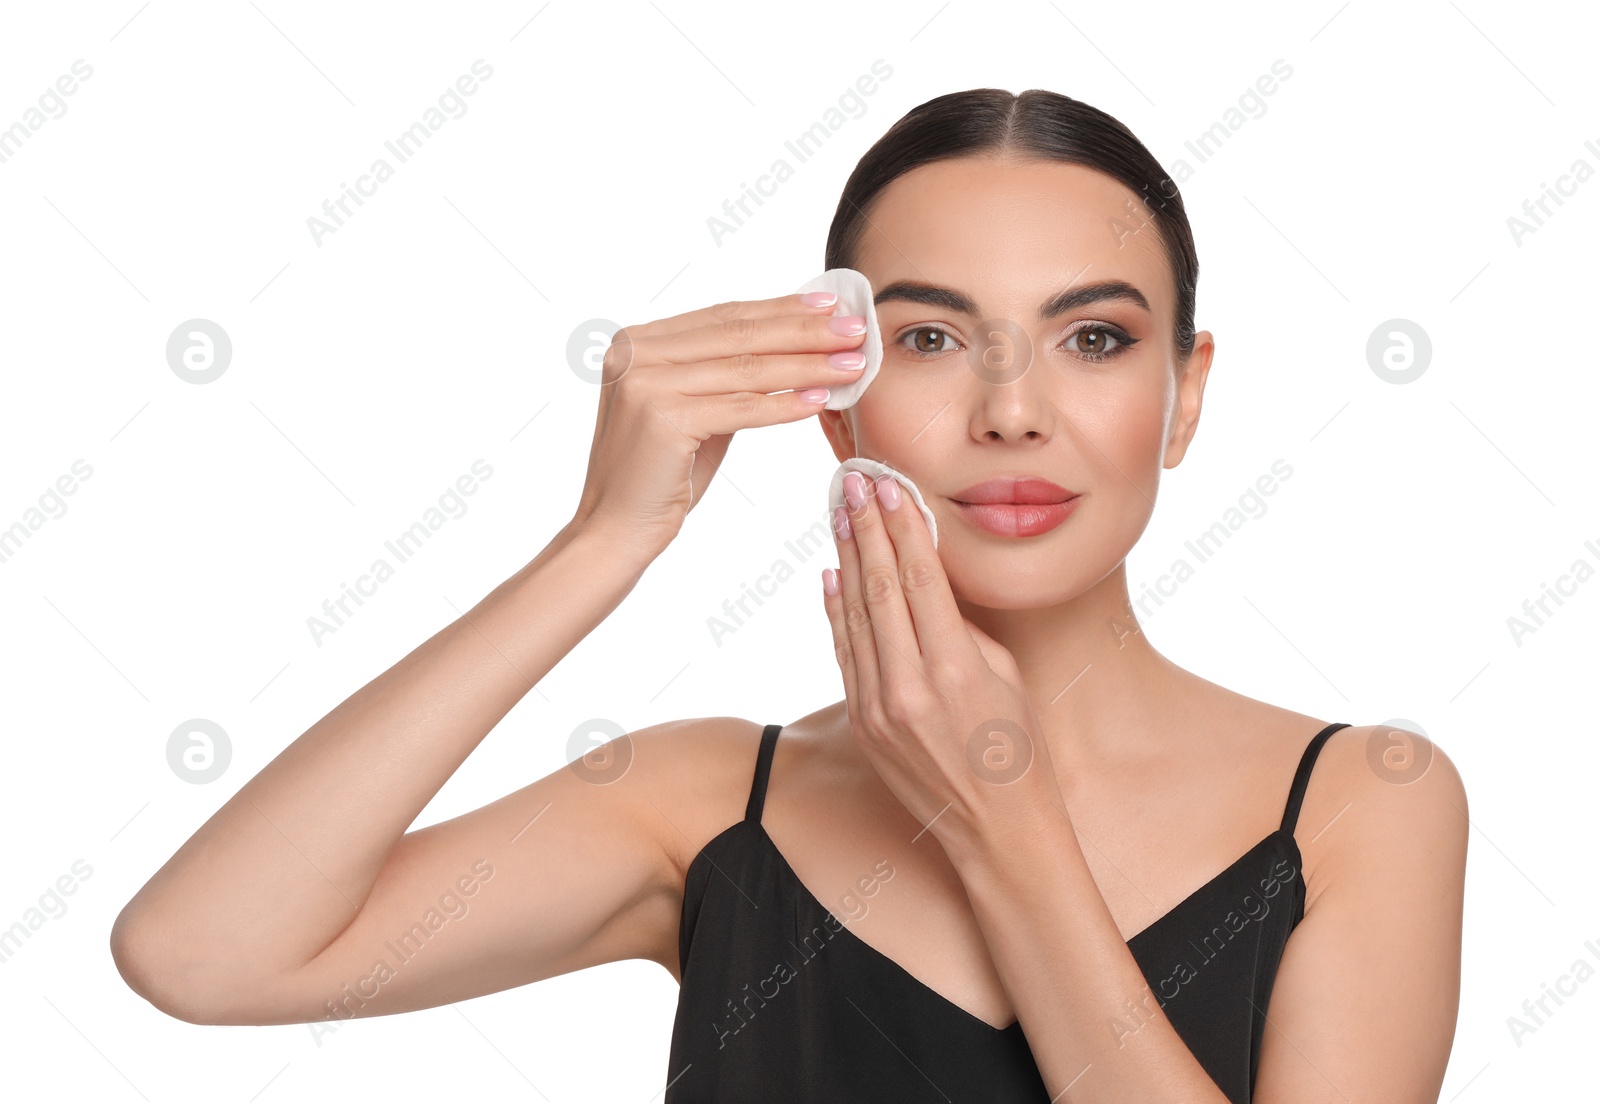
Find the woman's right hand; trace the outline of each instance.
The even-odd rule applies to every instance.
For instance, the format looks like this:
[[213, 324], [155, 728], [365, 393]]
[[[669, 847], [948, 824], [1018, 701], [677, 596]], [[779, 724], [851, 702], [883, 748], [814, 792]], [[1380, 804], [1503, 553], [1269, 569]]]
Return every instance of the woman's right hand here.
[[838, 303], [829, 293], [815, 292], [754, 301], [733, 301], [618, 330], [605, 354], [596, 425], [585, 483], [573, 525], [600, 524], [648, 554], [658, 554], [676, 537], [688, 513], [703, 496], [738, 429], [797, 421], [825, 408], [823, 389], [855, 382], [861, 371], [829, 363], [832, 354], [851, 353], [863, 365], [864, 319], [832, 314]]

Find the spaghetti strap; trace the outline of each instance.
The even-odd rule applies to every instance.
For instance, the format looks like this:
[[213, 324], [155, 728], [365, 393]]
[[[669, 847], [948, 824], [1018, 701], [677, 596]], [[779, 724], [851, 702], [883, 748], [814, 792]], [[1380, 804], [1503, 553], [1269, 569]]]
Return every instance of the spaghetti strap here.
[[759, 822], [761, 817], [773, 753], [777, 736], [782, 726], [778, 724], [769, 724], [764, 727], [757, 762], [745, 816], [746, 821]]
[[1338, 722], [1328, 725], [1314, 737], [1304, 751], [1292, 783], [1280, 831], [1293, 834], [1307, 783], [1316, 758], [1327, 738], [1340, 729], [1351, 726], [1347, 723]]

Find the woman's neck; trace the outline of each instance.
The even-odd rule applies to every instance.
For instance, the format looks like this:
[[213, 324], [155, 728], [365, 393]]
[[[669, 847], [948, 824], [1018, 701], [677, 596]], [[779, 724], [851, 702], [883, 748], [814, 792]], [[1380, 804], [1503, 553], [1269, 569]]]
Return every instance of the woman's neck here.
[[994, 609], [962, 605], [963, 615], [1012, 653], [1058, 766], [1101, 764], [1123, 756], [1147, 734], [1171, 734], [1171, 715], [1188, 705], [1204, 682], [1161, 655], [1148, 640], [1129, 602], [1124, 565], [1120, 565], [1095, 586], [1059, 607], [1024, 609]]

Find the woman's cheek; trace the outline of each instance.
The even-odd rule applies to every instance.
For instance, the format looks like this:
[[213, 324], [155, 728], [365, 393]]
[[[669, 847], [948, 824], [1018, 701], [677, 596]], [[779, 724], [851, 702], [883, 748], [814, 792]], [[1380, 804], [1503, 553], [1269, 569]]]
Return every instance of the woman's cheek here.
[[905, 470], [938, 470], [937, 463], [929, 468], [925, 458], [937, 459], [940, 454], [939, 441], [956, 430], [933, 424], [936, 418], [955, 418], [957, 407], [933, 387], [908, 385], [905, 380], [883, 370], [852, 410], [854, 414], [857, 446], [861, 455], [890, 462]]

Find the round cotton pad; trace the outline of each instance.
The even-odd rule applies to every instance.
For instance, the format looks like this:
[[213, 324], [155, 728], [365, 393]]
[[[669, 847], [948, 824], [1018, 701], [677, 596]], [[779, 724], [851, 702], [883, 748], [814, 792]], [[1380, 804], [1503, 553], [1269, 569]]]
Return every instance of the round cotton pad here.
[[836, 471], [831, 481], [829, 493], [829, 515], [831, 520], [835, 508], [846, 504], [843, 487], [844, 476], [851, 471], [859, 471], [870, 481], [882, 476], [891, 477], [906, 490], [921, 512], [927, 524], [935, 549], [938, 542], [937, 524], [931, 511], [926, 505], [920, 491], [910, 478], [884, 463], [861, 457], [854, 457], [843, 462]]
[[830, 291], [839, 296], [833, 313], [838, 316], [853, 315], [864, 317], [866, 324], [865, 340], [859, 347], [867, 359], [857, 380], [847, 385], [831, 387], [829, 398], [824, 405], [826, 409], [840, 410], [854, 405], [872, 381], [880, 366], [883, 354], [881, 336], [875, 312], [871, 282], [860, 272], [847, 268], [834, 268], [826, 271], [798, 289], [797, 293], [816, 291]]

